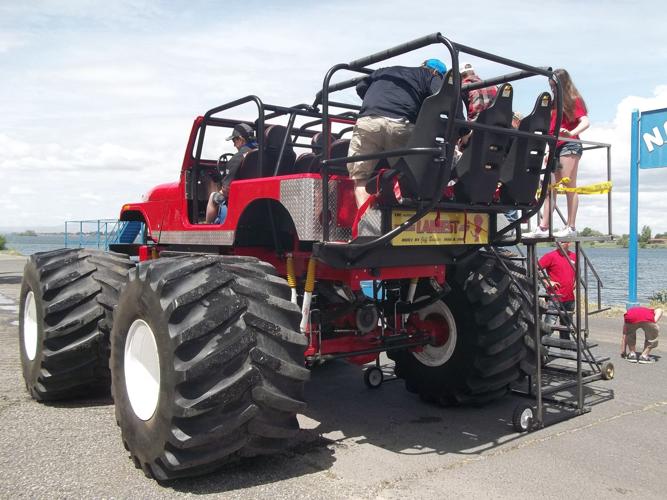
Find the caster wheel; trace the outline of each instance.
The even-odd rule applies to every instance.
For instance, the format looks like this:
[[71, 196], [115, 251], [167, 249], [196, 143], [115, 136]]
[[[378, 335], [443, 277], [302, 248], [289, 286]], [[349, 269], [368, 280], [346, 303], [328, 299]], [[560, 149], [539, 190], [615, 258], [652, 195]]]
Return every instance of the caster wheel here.
[[526, 404], [521, 404], [515, 408], [513, 415], [512, 422], [515, 431], [520, 432], [526, 432], [530, 430], [532, 426], [534, 419], [534, 410], [530, 405]]
[[605, 380], [612, 380], [614, 377], [614, 366], [612, 362], [608, 361], [604, 363], [600, 366], [602, 377]]
[[384, 377], [382, 370], [375, 366], [367, 368], [364, 372], [364, 382], [366, 386], [373, 389], [377, 389], [382, 385]]

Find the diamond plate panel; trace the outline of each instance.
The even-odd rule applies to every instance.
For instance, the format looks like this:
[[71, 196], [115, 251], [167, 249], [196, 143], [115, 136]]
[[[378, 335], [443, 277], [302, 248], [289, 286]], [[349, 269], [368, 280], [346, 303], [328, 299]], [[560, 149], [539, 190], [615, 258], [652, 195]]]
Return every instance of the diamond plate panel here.
[[156, 235], [158, 239], [159, 243], [170, 244], [183, 244], [220, 245], [231, 246], [234, 241], [235, 232], [226, 230], [224, 231], [218, 231], [210, 230], [206, 231], [194, 230], [189, 231], [156, 231]]
[[[280, 201], [290, 214], [295, 225], [299, 239], [305, 241], [319, 241], [323, 238], [322, 225], [320, 219], [320, 215], [322, 211], [322, 182], [320, 178], [303, 178], [301, 179], [289, 179], [281, 181], [280, 192]], [[335, 220], [338, 206], [337, 193], [337, 181], [330, 181], [329, 186], [329, 198], [328, 209], [331, 216], [330, 226], [330, 236], [331, 240], [346, 241], [351, 238], [351, 227], [337, 227]]]

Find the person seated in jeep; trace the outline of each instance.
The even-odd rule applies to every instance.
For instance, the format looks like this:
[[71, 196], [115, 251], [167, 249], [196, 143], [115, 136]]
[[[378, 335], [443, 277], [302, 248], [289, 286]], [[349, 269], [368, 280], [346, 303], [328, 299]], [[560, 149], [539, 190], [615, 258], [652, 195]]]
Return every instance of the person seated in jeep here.
[[232, 141], [238, 152], [226, 162], [225, 175], [218, 178], [209, 177], [216, 184], [217, 189], [212, 189], [210, 193], [206, 210], [206, 223], [211, 224], [220, 224], [224, 223], [227, 213], [227, 202], [229, 191], [229, 186], [236, 176], [245, 156], [252, 150], [257, 148], [257, 144], [252, 127], [244, 123], [240, 123], [234, 127], [232, 133], [227, 139]]

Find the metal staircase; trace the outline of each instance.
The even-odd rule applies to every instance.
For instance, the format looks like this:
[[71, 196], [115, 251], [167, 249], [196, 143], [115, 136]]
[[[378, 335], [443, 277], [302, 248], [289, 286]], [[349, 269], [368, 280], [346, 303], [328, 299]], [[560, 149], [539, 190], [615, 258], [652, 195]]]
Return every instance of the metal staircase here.
[[[541, 346], [541, 350], [536, 351], [536, 369], [534, 375], [527, 377], [526, 388], [515, 388], [514, 393], [536, 399], [536, 408], [524, 403], [516, 407], [513, 420], [516, 431], [534, 430], [544, 427], [544, 401], [573, 410], [564, 413], [550, 423], [554, 423], [591, 411], [584, 403], [583, 385], [597, 380], [614, 378], [614, 368], [608, 357], [597, 357], [591, 350], [598, 345], [588, 342], [589, 329], [588, 322], [589, 316], [609, 309], [601, 306], [601, 289], [603, 285], [590, 260], [581, 247], [581, 242], [590, 239], [599, 240], [600, 238], [573, 237], [560, 239], [550, 238], [561, 252], [565, 252], [561, 245], [562, 241], [574, 242], [576, 259], [573, 268], [575, 275], [575, 311], [569, 312], [555, 299], [548, 285], [548, 276], [538, 263], [535, 240], [524, 241], [527, 252], [527, 268], [533, 284], [534, 297], [547, 299], [547, 307], [534, 300], [535, 318], [542, 318], [543, 313], [557, 316], [558, 324], [548, 325], [540, 320], [535, 322], [534, 339], [535, 345]], [[597, 292], [597, 305], [592, 311], [589, 307], [589, 292], [591, 288], [590, 276]], [[569, 401], [568, 395], [558, 394], [575, 387], [575, 402]], [[558, 339], [551, 336], [555, 332], [559, 332]]]
[[[543, 297], [547, 299], [548, 306], [544, 314], [557, 317], [556, 324], [544, 324], [550, 335], [542, 335], [541, 342], [545, 352], [545, 373], [555, 371], [561, 374], [571, 374], [573, 379], [567, 383], [562, 383], [556, 387], [549, 386], [547, 393], [556, 392], [577, 385], [579, 372], [581, 370], [582, 382], [587, 383], [602, 378], [607, 379], [613, 377], [613, 366], [609, 372], [609, 357], [596, 357], [591, 350], [598, 345], [588, 342], [588, 316], [609, 309], [600, 307], [600, 292], [603, 285], [590, 260], [582, 248], [577, 244], [578, 250], [576, 259], [580, 264], [571, 264], [578, 287], [583, 294], [583, 300], [576, 300], [580, 310], [572, 312], [566, 310], [552, 291], [546, 271], [537, 264], [537, 277], [544, 292]], [[589, 270], [595, 279], [598, 301], [596, 309], [590, 311], [588, 293], [590, 283], [588, 279]], [[558, 252], [567, 255], [560, 241], [555, 241]], [[580, 363], [582, 367], [573, 367], [570, 362]], [[557, 331], [558, 339], [550, 336]], [[579, 319], [583, 317], [583, 324]], [[582, 305], [584, 310], [582, 315]]]
[[117, 241], [113, 241], [110, 243], [132, 244], [143, 229], [143, 223], [138, 221], [119, 221], [119, 229], [117, 233]]

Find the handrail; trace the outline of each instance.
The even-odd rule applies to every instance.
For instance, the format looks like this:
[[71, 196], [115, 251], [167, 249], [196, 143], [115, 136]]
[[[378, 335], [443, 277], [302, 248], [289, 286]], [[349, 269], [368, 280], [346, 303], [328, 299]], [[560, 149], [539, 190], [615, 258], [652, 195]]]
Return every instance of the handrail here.
[[[581, 144], [584, 150], [599, 149], [606, 148], [606, 181], [611, 183], [611, 144], [566, 137], [559, 137], [560, 141], [569, 142]], [[607, 236], [613, 237], [612, 224], [612, 201], [611, 190], [607, 194]], [[562, 223], [568, 222], [558, 207], [555, 202], [555, 196], [549, 191], [550, 201], [550, 205], [552, 212], [558, 214]], [[549, 234], [553, 235], [553, 225], [554, 217], [549, 217]], [[537, 221], [539, 225], [541, 219], [541, 215], [538, 211], [538, 217]], [[530, 231], [530, 220], [527, 227]]]
[[[101, 249], [108, 251], [110, 244], [117, 243], [121, 233], [127, 222], [114, 219], [88, 219], [84, 220], [73, 220], [65, 221], [64, 247], [93, 248]], [[75, 240], [70, 239], [70, 231], [68, 226], [73, 225], [78, 226], [78, 230], [74, 232]]]

